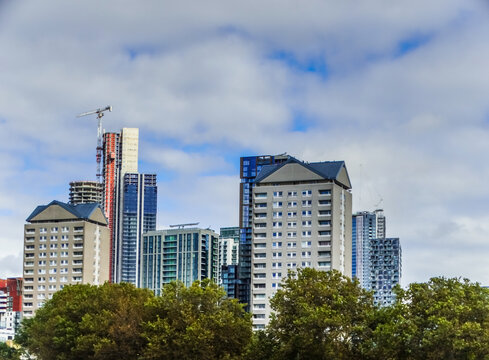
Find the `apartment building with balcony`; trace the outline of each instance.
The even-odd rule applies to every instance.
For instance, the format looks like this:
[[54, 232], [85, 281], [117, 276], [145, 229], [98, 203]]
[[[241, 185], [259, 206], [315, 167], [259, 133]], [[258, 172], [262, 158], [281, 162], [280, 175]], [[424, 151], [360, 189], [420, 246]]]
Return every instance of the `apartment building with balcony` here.
[[280, 287], [281, 282], [289, 270], [308, 267], [324, 270], [337, 269], [345, 275], [351, 276], [351, 253], [352, 249], [351, 236], [352, 206], [351, 185], [344, 161], [306, 163], [291, 157], [282, 164], [264, 166], [255, 179], [252, 194], [253, 213], [252, 224], [252, 272], [251, 309], [254, 329], [263, 329], [269, 321], [271, 311], [269, 301]]
[[192, 228], [183, 228], [151, 231], [144, 234], [141, 248], [140, 275], [139, 287], [151, 289], [156, 295], [160, 295], [162, 287], [169, 282], [176, 280], [182, 281], [186, 286], [190, 286], [194, 281], [208, 278], [218, 282], [219, 252], [218, 245], [219, 235], [210, 229]]
[[45, 301], [51, 298], [55, 292], [60, 290], [67, 284], [102, 284], [109, 279], [110, 238], [107, 220], [99, 204], [95, 203], [87, 204], [72, 205], [57, 201], [53, 201], [47, 205], [38, 206], [27, 219], [24, 228], [23, 281], [23, 316], [32, 317], [38, 308], [42, 307]]

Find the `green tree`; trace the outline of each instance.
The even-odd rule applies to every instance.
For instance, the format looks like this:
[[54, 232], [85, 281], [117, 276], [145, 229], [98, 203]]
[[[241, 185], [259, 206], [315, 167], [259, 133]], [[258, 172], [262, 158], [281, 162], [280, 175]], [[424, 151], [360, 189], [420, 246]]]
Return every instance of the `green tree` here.
[[226, 299], [224, 290], [208, 279], [201, 282], [194, 282], [188, 289], [180, 282], [174, 282], [166, 285], [163, 289], [161, 297], [154, 298], [150, 306], [153, 320], [146, 323], [144, 335], [148, 343], [142, 359], [177, 359], [181, 360], [192, 359], [206, 360], [233, 359], [240, 359], [251, 338], [251, 322], [249, 314], [245, 313], [242, 306], [234, 299]]
[[14, 347], [12, 347], [3, 342], [0, 342], [0, 360], [16, 360], [20, 359], [20, 351]]
[[396, 302], [393, 307], [384, 309], [378, 313], [379, 322], [373, 334], [372, 341], [375, 345], [372, 358], [409, 360], [424, 359], [434, 360], [475, 359], [489, 359], [489, 291], [478, 284], [471, 283], [467, 280], [439, 278], [432, 278], [428, 283], [412, 283], [405, 291], [399, 287], [395, 290], [397, 294]]
[[[272, 359], [363, 359], [364, 347], [371, 333], [370, 327], [375, 311], [371, 294], [360, 287], [358, 281], [342, 275], [337, 271], [324, 272], [309, 268], [299, 269], [297, 273], [289, 273], [281, 288], [271, 300], [271, 307], [274, 313], [267, 329], [267, 336], [261, 336], [266, 342], [268, 348], [274, 348]], [[254, 347], [260, 348], [255, 342]]]
[[128, 283], [112, 284], [107, 283], [101, 286], [87, 285], [78, 285], [66, 286], [63, 290], [58, 292], [40, 309], [36, 313], [35, 318], [24, 320], [18, 339], [19, 343], [41, 360], [100, 359], [137, 359], [146, 343], [141, 335], [143, 322], [148, 320], [145, 304], [154, 296], [149, 290], [136, 288]]

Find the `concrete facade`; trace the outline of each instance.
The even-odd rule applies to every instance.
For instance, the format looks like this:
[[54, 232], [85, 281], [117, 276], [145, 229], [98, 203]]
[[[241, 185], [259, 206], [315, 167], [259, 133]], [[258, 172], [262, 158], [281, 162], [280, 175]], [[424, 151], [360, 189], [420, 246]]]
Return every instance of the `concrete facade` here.
[[268, 301], [280, 287], [281, 280], [286, 276], [288, 270], [294, 270], [300, 267], [311, 267], [321, 270], [337, 269], [346, 276], [351, 276], [351, 233], [352, 205], [351, 186], [344, 162], [318, 163], [308, 164], [291, 158], [284, 163], [264, 168], [257, 178], [253, 192], [252, 298], [251, 300], [254, 329], [263, 329], [268, 322], [271, 311]]
[[106, 218], [98, 204], [69, 205], [58, 201], [54, 201], [47, 205], [37, 207], [27, 220], [24, 230], [24, 257], [23, 271], [24, 275], [23, 292], [23, 313], [24, 317], [30, 317], [57, 291], [69, 284], [101, 284], [109, 280], [109, 270], [110, 238]]

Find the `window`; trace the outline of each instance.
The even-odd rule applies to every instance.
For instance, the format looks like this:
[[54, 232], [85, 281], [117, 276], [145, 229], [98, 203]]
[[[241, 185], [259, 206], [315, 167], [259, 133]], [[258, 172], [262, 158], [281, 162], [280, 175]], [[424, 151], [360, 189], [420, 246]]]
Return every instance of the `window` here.
[[282, 202], [280, 201], [278, 202], [273, 202], [273, 208], [281, 208], [282, 206]]
[[255, 216], [255, 218], [260, 218], [258, 219], [266, 218], [266, 213], [256, 213]]
[[331, 231], [319, 231], [319, 236], [329, 236], [331, 235]]
[[40, 250], [43, 250], [47, 248], [46, 244], [40, 244], [39, 247]]
[[255, 263], [254, 266], [255, 269], [262, 269], [266, 268], [266, 264], [264, 263]]
[[297, 202], [295, 201], [290, 201], [289, 203], [288, 201], [288, 206], [289, 208], [296, 207], [297, 207]]
[[47, 254], [46, 252], [42, 252], [40, 253], [39, 254], [39, 258], [44, 258], [48, 255]]
[[303, 261], [302, 263], [302, 267], [311, 267], [311, 262], [307, 261]]
[[311, 237], [311, 233], [312, 235], [311, 231], [303, 231], [302, 233], [302, 237]]
[[272, 244], [272, 248], [281, 248], [282, 246], [282, 242], [273, 242]]
[[288, 228], [296, 228], [297, 224], [297, 222], [288, 222], [287, 224]]
[[312, 216], [312, 212], [310, 211], [302, 211], [302, 216], [305, 217], [310, 217]]
[[46, 274], [46, 270], [44, 269], [38, 269], [38, 274]]
[[274, 269], [278, 269], [282, 268], [282, 263], [280, 262], [276, 262], [272, 263], [272, 268]]
[[310, 190], [305, 190], [303, 191], [302, 192], [302, 196], [307, 196], [305, 197], [312, 196], [312, 191]]
[[265, 314], [253, 314], [253, 318], [256, 319], [265, 319]]
[[281, 228], [282, 226], [282, 222], [273, 222], [272, 224], [273, 228]]
[[266, 288], [266, 284], [261, 284], [262, 283], [258, 284], [254, 284], [254, 288], [257, 289], [262, 289]]
[[296, 238], [297, 234], [297, 232], [288, 232], [287, 234], [287, 238]]
[[289, 197], [297, 197], [297, 191], [289, 191], [288, 194]]
[[302, 203], [302, 207], [311, 207], [312, 205], [312, 201], [310, 200], [303, 200]]
[[69, 232], [69, 227], [65, 226], [63, 227], [62, 228], [62, 232]]
[[287, 266], [287, 268], [291, 269], [296, 268], [297, 264], [296, 266], [296, 263], [288, 263]]
[[298, 216], [297, 215], [297, 212], [288, 212], [288, 216], [289, 218], [294, 217]]
[[328, 220], [321, 220], [318, 222], [319, 226], [330, 226], [331, 222]]
[[40, 228], [39, 231], [40, 234], [43, 234], [47, 232], [47, 228]]
[[254, 246], [255, 250], [256, 249], [266, 248], [266, 243], [255, 243]]
[[255, 228], [266, 228], [266, 223], [255, 223]]
[[256, 238], [264, 238], [266, 237], [266, 233], [255, 233], [254, 236]]
[[56, 236], [51, 236], [50, 239], [50, 241], [57, 241], [58, 237]]
[[266, 253], [255, 253], [254, 256], [254, 258], [266, 258]]
[[310, 248], [312, 246], [312, 242], [310, 241], [302, 241], [301, 246], [303, 248]]
[[273, 197], [282, 197], [282, 193], [283, 195], [282, 191], [276, 191], [273, 193]]
[[61, 238], [62, 241], [68, 241], [68, 237], [69, 239], [68, 235], [62, 235]]
[[61, 268], [60, 271], [61, 274], [67, 274], [68, 272], [68, 268]]
[[57, 286], [55, 285], [49, 285], [49, 290], [56, 290]]
[[51, 229], [51, 233], [58, 232], [58, 227], [52, 227]]
[[265, 203], [257, 203], [256, 205], [255, 203], [255, 208], [266, 208], [267, 206], [267, 204]]
[[319, 190], [319, 195], [329, 195], [331, 194], [331, 190]]
[[302, 226], [305, 227], [311, 227], [312, 225], [312, 221], [302, 221]]
[[253, 305], [254, 309], [260, 310], [261, 309], [265, 309], [265, 306], [267, 305], [263, 304], [255, 304]]
[[56, 282], [57, 281], [56, 277], [49, 277], [49, 282]]
[[50, 249], [57, 249], [58, 245], [57, 247], [57, 244], [50, 244]]
[[272, 235], [273, 238], [281, 238], [282, 236], [282, 232], [273, 232]]
[[287, 244], [287, 248], [295, 248], [297, 247], [297, 243], [295, 242], [290, 242]]
[[[61, 257], [68, 257], [68, 252], [64, 251], [62, 252], [61, 253]], [[76, 251], [74, 254], [75, 256], [78, 255]], [[81, 255], [82, 255], [82, 253], [78, 254]]]
[[68, 260], [61, 260], [60, 263], [62, 265], [68, 265]]
[[318, 214], [320, 216], [329, 216], [331, 215], [331, 211], [329, 210], [320, 210]]
[[259, 279], [266, 278], [266, 274], [264, 273], [255, 273], [254, 275], [254, 279], [255, 278]]
[[264, 199], [262, 198], [267, 198], [267, 194], [265, 193], [256, 193], [255, 196], [255, 198]]
[[297, 257], [297, 253], [295, 252], [290, 252], [288, 253], [287, 254], [287, 258], [291, 258], [289, 259], [295, 258]]
[[327, 205], [331, 205], [331, 201], [329, 200], [319, 200], [318, 203], [318, 205], [323, 206]]
[[53, 268], [49, 270], [49, 274], [56, 274], [57, 273], [57, 269], [55, 268]]
[[266, 295], [264, 294], [255, 294], [253, 295], [255, 299], [265, 299], [266, 297]]
[[282, 277], [282, 273], [280, 272], [274, 273], [276, 272], [272, 273], [272, 278], [275, 279], [281, 279]]
[[282, 212], [273, 212], [273, 218], [275, 219], [282, 218]]
[[319, 241], [318, 244], [318, 246], [329, 246], [331, 245], [331, 241]]
[[45, 236], [40, 236], [39, 239], [40, 242], [46, 241], [47, 237]]
[[50, 252], [50, 257], [57, 257], [57, 253], [55, 252]]
[[272, 254], [272, 258], [274, 259], [278, 259], [282, 258], [282, 252], [273, 252]]
[[281, 287], [280, 283], [272, 283], [272, 289], [279, 288]]
[[45, 289], [45, 285], [38, 285], [38, 291], [46, 290]]
[[312, 253], [309, 251], [303, 251], [301, 255], [302, 258], [310, 258]]
[[70, 246], [69, 245], [68, 243], [65, 243], [61, 244], [61, 246], [62, 249], [66, 249]]

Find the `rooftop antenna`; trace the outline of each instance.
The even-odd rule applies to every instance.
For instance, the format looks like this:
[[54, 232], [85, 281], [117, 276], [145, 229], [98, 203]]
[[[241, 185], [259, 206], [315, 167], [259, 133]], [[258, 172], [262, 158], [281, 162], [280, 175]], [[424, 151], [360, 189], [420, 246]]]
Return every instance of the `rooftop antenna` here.
[[191, 223], [179, 224], [169, 225], [170, 228], [174, 228], [183, 229], [187, 227], [199, 226], [199, 222], [195, 222], [197, 223]]
[[104, 117], [104, 112], [107, 111], [112, 112], [112, 106], [106, 106], [105, 108], [101, 108], [83, 113], [76, 116], [81, 117], [94, 114], [97, 114], [98, 123], [97, 144], [97, 151], [96, 155], [97, 167], [97, 174], [96, 174], [98, 182], [101, 184], [102, 180], [101, 161], [103, 153], [103, 138], [102, 119], [103, 115]]

